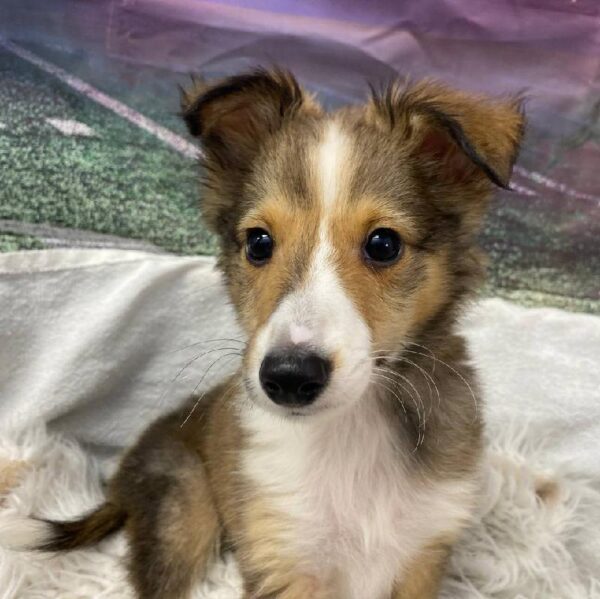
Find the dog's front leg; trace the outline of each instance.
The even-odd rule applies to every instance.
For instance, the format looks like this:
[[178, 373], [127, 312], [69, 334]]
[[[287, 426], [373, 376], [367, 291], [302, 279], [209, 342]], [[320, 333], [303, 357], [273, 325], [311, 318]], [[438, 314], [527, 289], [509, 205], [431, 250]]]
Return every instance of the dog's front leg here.
[[236, 548], [236, 555], [244, 582], [244, 599], [340, 599], [333, 591], [333, 585], [329, 581], [308, 572], [301, 559], [290, 550], [287, 538], [292, 525], [283, 515], [272, 510], [269, 503], [257, 497], [247, 501], [244, 507], [241, 526], [237, 531], [241, 534], [233, 541]]
[[111, 483], [110, 499], [127, 514], [125, 527], [129, 542], [129, 575], [138, 599], [184, 599], [189, 597], [196, 581], [203, 577], [215, 557], [221, 532], [218, 513], [214, 504], [211, 490], [205, 467], [194, 447], [185, 440], [185, 430], [180, 428], [188, 409], [184, 409], [155, 422], [126, 455], [118, 472]]
[[392, 599], [436, 599], [439, 595], [440, 588], [450, 553], [450, 544], [439, 542], [424, 549], [421, 553], [409, 566], [396, 583], [392, 595]]

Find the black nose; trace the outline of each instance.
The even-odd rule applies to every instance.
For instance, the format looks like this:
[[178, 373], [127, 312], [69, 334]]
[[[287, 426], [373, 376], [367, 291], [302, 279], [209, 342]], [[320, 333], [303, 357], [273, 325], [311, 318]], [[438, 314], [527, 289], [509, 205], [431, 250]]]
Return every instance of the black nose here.
[[331, 362], [317, 354], [295, 349], [275, 352], [266, 355], [260, 367], [259, 378], [264, 391], [275, 404], [290, 406], [304, 406], [312, 403], [327, 385], [331, 369]]

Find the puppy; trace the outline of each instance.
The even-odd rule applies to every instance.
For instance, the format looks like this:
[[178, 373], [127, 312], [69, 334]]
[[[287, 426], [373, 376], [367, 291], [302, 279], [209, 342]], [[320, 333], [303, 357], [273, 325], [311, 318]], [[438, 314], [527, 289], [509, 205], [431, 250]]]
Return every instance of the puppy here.
[[455, 91], [431, 80], [411, 86], [395, 83], [363, 104], [327, 114], [288, 72], [256, 70], [209, 85], [197, 83], [182, 94], [183, 118], [203, 148], [202, 216], [220, 241], [219, 265], [231, 300], [247, 335], [242, 368], [231, 379], [153, 424], [127, 454], [109, 487], [105, 504], [75, 522], [29, 521], [28, 546], [58, 552], [93, 544], [123, 526], [129, 538], [129, 573], [139, 599], [185, 598], [221, 550], [232, 549], [242, 572], [245, 598], [318, 599], [431, 599], [436, 597], [450, 549], [473, 512], [482, 442], [482, 425], [477, 386], [463, 338], [455, 330], [456, 318], [482, 277], [482, 259], [477, 248], [477, 235], [493, 185], [507, 187], [525, 121], [517, 98], [497, 100]]

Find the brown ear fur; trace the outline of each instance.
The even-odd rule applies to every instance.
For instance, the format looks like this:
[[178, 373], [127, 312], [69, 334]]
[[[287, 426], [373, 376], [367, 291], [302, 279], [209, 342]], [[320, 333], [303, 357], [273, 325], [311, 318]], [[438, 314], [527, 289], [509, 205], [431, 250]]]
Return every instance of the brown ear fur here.
[[311, 103], [311, 98], [306, 96], [295, 79], [289, 72], [279, 69], [269, 70], [257, 69], [249, 73], [231, 77], [210, 85], [195, 79], [190, 90], [182, 90], [181, 99], [182, 115], [191, 134], [199, 138], [205, 151], [224, 168], [244, 167], [245, 163], [252, 158], [264, 139], [282, 126], [285, 119], [292, 117], [300, 108]]
[[194, 78], [188, 91], [182, 89], [181, 100], [182, 115], [191, 134], [199, 138], [204, 152], [201, 158], [203, 174], [202, 212], [205, 222], [212, 231], [219, 234], [222, 239], [235, 240], [235, 222], [244, 194], [243, 190], [252, 169], [252, 163], [273, 136], [297, 115], [316, 116], [321, 114], [321, 109], [311, 96], [305, 93], [290, 73], [279, 69], [268, 70], [258, 69], [248, 73], [231, 77], [210, 84]]
[[373, 93], [372, 106], [378, 116], [383, 117], [392, 128], [398, 129], [405, 139], [413, 143], [415, 153], [433, 162], [439, 170], [439, 174], [445, 182], [464, 184], [484, 176], [499, 187], [508, 188], [513, 165], [516, 159], [524, 128], [524, 117], [521, 98], [494, 99], [481, 95], [457, 91], [435, 81], [427, 80], [415, 85], [405, 86], [397, 82], [392, 84], [382, 93]]

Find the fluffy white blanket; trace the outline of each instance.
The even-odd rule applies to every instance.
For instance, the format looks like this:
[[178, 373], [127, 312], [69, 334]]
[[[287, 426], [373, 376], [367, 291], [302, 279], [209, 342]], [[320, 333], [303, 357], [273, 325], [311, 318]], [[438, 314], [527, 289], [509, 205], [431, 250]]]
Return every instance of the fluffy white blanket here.
[[[32, 513], [53, 517], [72, 517], [102, 499], [101, 479], [113, 468], [117, 449], [127, 444], [148, 421], [190, 392], [214, 359], [227, 354], [228, 341], [206, 341], [238, 335], [211, 260], [146, 255], [131, 252], [54, 250], [0, 256], [0, 540], [9, 538], [16, 517]], [[470, 310], [462, 324], [484, 382], [489, 443], [479, 515], [455, 551], [443, 593], [446, 599], [577, 599], [600, 597], [600, 368], [600, 318], [543, 309], [524, 309], [499, 300], [484, 300]], [[124, 540], [120, 534], [95, 548], [58, 556], [16, 553], [0, 547], [0, 599], [127, 599], [132, 596], [123, 570]], [[238, 598], [239, 580], [232, 558], [216, 566], [209, 581], [198, 585], [195, 598]], [[172, 382], [182, 366], [203, 353], [194, 363]], [[180, 349], [200, 340], [202, 344]]]

